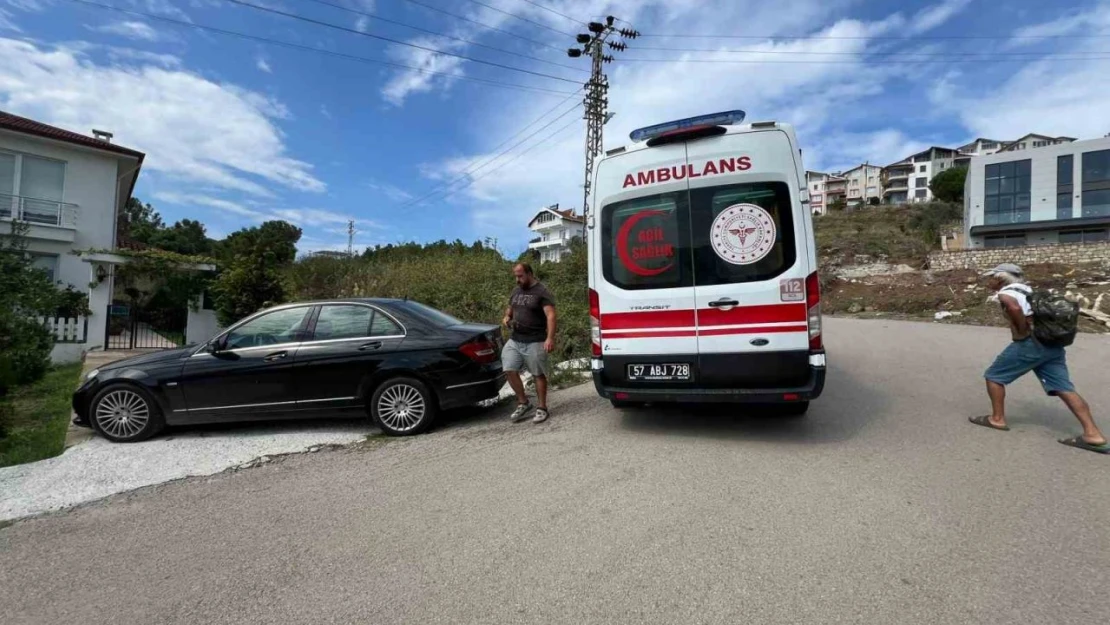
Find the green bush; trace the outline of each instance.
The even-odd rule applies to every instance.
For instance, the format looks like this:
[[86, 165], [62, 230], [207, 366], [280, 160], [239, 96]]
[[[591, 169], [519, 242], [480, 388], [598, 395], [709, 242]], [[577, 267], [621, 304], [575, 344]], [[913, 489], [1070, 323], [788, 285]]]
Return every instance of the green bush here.
[[0, 397], [4, 396], [12, 387], [33, 382], [43, 376], [49, 365], [49, 356], [53, 346], [53, 338], [36, 318], [51, 316], [60, 304], [59, 292], [46, 273], [34, 267], [30, 258], [26, 253], [26, 224], [12, 221], [10, 233], [0, 237]]

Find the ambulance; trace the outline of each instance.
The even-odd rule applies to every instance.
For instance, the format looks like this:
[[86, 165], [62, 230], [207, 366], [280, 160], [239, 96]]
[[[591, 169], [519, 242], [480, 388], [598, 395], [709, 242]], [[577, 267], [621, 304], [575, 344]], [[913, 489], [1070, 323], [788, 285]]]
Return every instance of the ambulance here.
[[823, 390], [826, 368], [814, 232], [800, 151], [792, 126], [775, 122], [744, 123], [744, 111], [731, 111], [660, 124], [631, 132], [632, 145], [607, 151], [594, 172], [595, 207], [587, 218], [589, 289], [593, 380], [598, 393], [619, 408], [661, 402], [750, 402], [782, 404], [784, 413], [802, 415]]

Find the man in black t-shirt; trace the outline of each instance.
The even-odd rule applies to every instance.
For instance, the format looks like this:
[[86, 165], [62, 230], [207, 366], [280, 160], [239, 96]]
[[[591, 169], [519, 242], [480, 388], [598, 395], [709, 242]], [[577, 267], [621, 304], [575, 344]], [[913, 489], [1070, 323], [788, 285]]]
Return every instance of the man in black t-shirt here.
[[547, 395], [548, 354], [553, 351], [556, 326], [556, 317], [554, 297], [546, 287], [535, 278], [532, 267], [527, 263], [519, 263], [513, 267], [517, 286], [512, 291], [503, 322], [511, 331], [511, 337], [502, 351], [502, 361], [509, 382], [516, 396], [518, 405], [510, 417], [513, 422], [525, 420], [533, 407], [527, 397], [520, 375], [522, 369], [531, 373], [535, 381], [538, 405], [533, 420], [536, 424], [545, 421], [549, 415], [546, 401]]

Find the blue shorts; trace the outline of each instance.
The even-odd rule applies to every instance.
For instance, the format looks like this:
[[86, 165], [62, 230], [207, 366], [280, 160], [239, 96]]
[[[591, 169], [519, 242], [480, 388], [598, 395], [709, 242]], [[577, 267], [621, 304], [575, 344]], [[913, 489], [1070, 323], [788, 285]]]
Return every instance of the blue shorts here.
[[1056, 395], [1062, 392], [1074, 392], [1075, 388], [1070, 379], [1067, 367], [1064, 348], [1044, 346], [1031, 337], [1020, 341], [1014, 341], [1001, 352], [985, 373], [985, 380], [1004, 385], [1009, 384], [1031, 371], [1035, 373], [1046, 393]]

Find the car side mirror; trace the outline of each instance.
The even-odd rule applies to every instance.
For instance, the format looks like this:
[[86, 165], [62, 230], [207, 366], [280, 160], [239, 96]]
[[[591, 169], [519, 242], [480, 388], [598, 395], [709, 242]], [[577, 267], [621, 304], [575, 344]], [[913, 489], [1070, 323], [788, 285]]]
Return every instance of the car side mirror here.
[[212, 339], [206, 344], [205, 349], [208, 353], [213, 354], [218, 353], [221, 349], [221, 339]]

